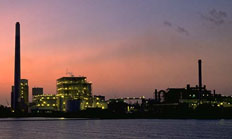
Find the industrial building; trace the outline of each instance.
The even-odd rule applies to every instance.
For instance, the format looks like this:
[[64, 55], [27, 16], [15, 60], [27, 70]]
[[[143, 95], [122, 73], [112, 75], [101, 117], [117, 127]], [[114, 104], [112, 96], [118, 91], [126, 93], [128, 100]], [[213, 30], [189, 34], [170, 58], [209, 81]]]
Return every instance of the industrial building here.
[[57, 96], [55, 95], [44, 94], [42, 95], [36, 95], [33, 97], [31, 109], [32, 112], [50, 112], [57, 111], [58, 107], [57, 102]]
[[95, 95], [94, 94], [92, 105], [93, 108], [97, 108], [106, 109], [108, 108], [108, 106], [105, 99], [105, 96]]
[[85, 110], [89, 108], [96, 108], [107, 109], [107, 104], [104, 96], [92, 96], [92, 92], [91, 83], [87, 81], [86, 77], [80, 76], [82, 77], [77, 77], [71, 76], [73, 77], [64, 77], [57, 79], [57, 94], [53, 95], [43, 94], [41, 93], [42, 89], [34, 89], [34, 91], [36, 90], [40, 90], [40, 94], [34, 92], [33, 97], [31, 109], [32, 112], [50, 112], [54, 111], [65, 112], [76, 112], [81, 110]]
[[32, 95], [33, 97], [39, 95], [43, 95], [43, 88], [38, 87], [34, 87], [33, 89], [32, 87]]
[[207, 89], [205, 84], [203, 87], [202, 82], [202, 61], [200, 60], [198, 60], [198, 85], [194, 86], [196, 87], [191, 87], [188, 83], [187, 86], [184, 88], [169, 88], [165, 90], [159, 90], [158, 92], [157, 88], [154, 93], [154, 103], [159, 104], [162, 102], [164, 104], [179, 104], [183, 103], [188, 104], [189, 107], [195, 108], [200, 105], [203, 104], [209, 104], [213, 106], [222, 107], [220, 106], [227, 107], [232, 107], [232, 101], [231, 97], [223, 97], [219, 94], [216, 94], [215, 89], [212, 94], [212, 91]]
[[[21, 112], [26, 112], [28, 111], [29, 99], [29, 91], [28, 80], [26, 79], [21, 79], [20, 82], [20, 92], [18, 98], [18, 107]], [[13, 86], [12, 85], [11, 100], [11, 106], [13, 106], [13, 96], [15, 93], [15, 89], [14, 91], [15, 87]]]
[[110, 109], [117, 112], [125, 111], [130, 112], [152, 110], [156, 111], [158, 107], [168, 108], [177, 107], [181, 104], [188, 104], [190, 107], [195, 108], [202, 104], [207, 104], [218, 107], [232, 107], [232, 96], [226, 97], [219, 94], [213, 93], [209, 90], [202, 83], [202, 61], [198, 59], [199, 84], [194, 87], [188, 85], [184, 88], [169, 88], [165, 90], [155, 90], [154, 95], [154, 99], [145, 99], [145, 97], [138, 97], [140, 98], [132, 97], [123, 98], [115, 99], [110, 99], [107, 104], [104, 96], [92, 96], [92, 84], [88, 82], [86, 77], [81, 76], [77, 77], [72, 76], [70, 77], [64, 77], [57, 79], [57, 85], [56, 83], [57, 90], [56, 94], [44, 94], [43, 88], [32, 88], [32, 102], [30, 105], [28, 99], [29, 94], [28, 79], [21, 79], [21, 72], [20, 49], [20, 26], [19, 22], [16, 23], [15, 38], [15, 59], [14, 82], [14, 86], [12, 86], [11, 99], [11, 107], [12, 111], [17, 113], [24, 112], [28, 112], [28, 107], [31, 112], [77, 112], [82, 110], [91, 109], [106, 109]]
[[79, 102], [83, 104], [79, 106], [83, 106], [79, 109], [86, 109], [91, 102], [92, 92], [91, 85], [92, 84], [87, 81], [86, 77], [64, 77], [57, 79], [57, 96], [59, 96], [58, 105], [59, 103], [59, 111], [64, 111], [68, 110], [66, 109], [68, 105], [66, 105], [68, 101], [72, 101], [77, 100], [75, 101]]
[[161, 90], [159, 91], [156, 89], [154, 93], [154, 95], [155, 101], [159, 102], [172, 103], [179, 103], [180, 101], [184, 102], [183, 101], [191, 100], [195, 100], [199, 101], [208, 100], [208, 101], [212, 100], [212, 97], [213, 95], [210, 90], [207, 90], [205, 84], [203, 87], [202, 84], [202, 61], [200, 60], [198, 60], [198, 71], [199, 79], [198, 77], [199, 84], [195, 86], [197, 87], [192, 87], [188, 84], [186, 88], [169, 88], [165, 90]]

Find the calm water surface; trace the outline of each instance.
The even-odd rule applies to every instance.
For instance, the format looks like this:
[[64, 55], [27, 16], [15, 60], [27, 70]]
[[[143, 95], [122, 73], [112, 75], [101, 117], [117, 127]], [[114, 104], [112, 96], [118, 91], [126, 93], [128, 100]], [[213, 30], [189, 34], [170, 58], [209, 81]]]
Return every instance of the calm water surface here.
[[88, 138], [92, 139], [97, 138], [111, 139], [132, 138], [130, 139], [139, 138], [179, 138], [184, 139], [207, 138], [211, 139], [216, 138], [220, 139], [225, 138], [232, 139], [232, 120], [160, 120], [156, 119], [126, 120], [97, 120], [77, 119], [49, 118], [21, 118], [13, 119], [15, 118], [3, 119], [0, 118], [0, 138], [13, 138], [11, 139], [20, 138], [18, 139], [38, 138], [42, 139], [51, 138], [55, 139], [58, 138], [78, 138], [83, 139]]

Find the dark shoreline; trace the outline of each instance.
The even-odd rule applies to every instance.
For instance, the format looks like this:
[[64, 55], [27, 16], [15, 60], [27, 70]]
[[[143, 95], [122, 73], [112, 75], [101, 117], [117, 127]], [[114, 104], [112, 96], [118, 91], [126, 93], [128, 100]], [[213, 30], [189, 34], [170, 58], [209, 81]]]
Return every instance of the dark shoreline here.
[[[0, 118], [57, 118], [74, 119], [82, 119], [84, 120], [89, 119], [87, 120], [95, 119], [93, 120], [99, 119], [97, 120], [106, 119], [210, 119], [232, 119], [232, 116], [230, 115], [216, 115], [218, 114], [212, 115], [201, 115], [197, 114], [193, 115], [164, 115], [140, 114], [117, 114], [113, 113], [109, 114], [97, 114], [89, 115], [91, 114], [69, 113], [58, 113], [56, 114], [16, 114], [4, 115], [0, 115]], [[61, 120], [63, 119], [58, 119]]]

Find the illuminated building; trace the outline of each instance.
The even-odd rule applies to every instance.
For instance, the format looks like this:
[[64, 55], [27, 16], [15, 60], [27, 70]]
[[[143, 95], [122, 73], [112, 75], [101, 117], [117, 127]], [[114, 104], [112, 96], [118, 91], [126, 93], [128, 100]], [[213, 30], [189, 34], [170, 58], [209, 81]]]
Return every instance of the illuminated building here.
[[[30, 105], [31, 110], [57, 111], [61, 111], [66, 112], [66, 108], [72, 111], [79, 110], [84, 110], [88, 108], [96, 108], [94, 107], [105, 109], [107, 108], [107, 105], [103, 99], [104, 98], [99, 96], [97, 97], [92, 97], [91, 83], [86, 81], [86, 77], [70, 77], [63, 77], [57, 80], [57, 95], [43, 95], [43, 88], [32, 88], [33, 101]], [[12, 111], [19, 112], [27, 112], [28, 110], [29, 102], [28, 97], [29, 93], [28, 84], [28, 80], [24, 79], [21, 79], [20, 48], [20, 26], [19, 22], [16, 23], [15, 38], [15, 59], [14, 82], [14, 86], [12, 87], [11, 98], [11, 105]]]
[[44, 95], [35, 95], [33, 98], [32, 103], [35, 104], [31, 107], [31, 111], [36, 112], [46, 112], [57, 111], [58, 106], [57, 104], [57, 100], [58, 100], [56, 95], [42, 94]]
[[81, 100], [78, 102], [82, 103], [79, 105], [82, 106], [80, 110], [85, 109], [90, 105], [91, 105], [92, 94], [91, 91], [92, 91], [91, 87], [91, 83], [87, 82], [86, 77], [64, 77], [57, 79], [57, 96], [59, 96], [58, 104], [59, 106], [59, 111], [66, 111], [66, 103], [70, 100]]
[[77, 97], [75, 98], [80, 99], [89, 98], [91, 95], [91, 83], [90, 83], [86, 81], [86, 77], [63, 77], [57, 80], [57, 94], [61, 95]]
[[43, 88], [34, 87], [33, 89], [32, 87], [32, 95], [33, 97], [39, 95], [43, 95]]
[[[29, 96], [29, 92], [28, 81], [27, 79], [21, 79], [20, 82], [20, 92], [18, 102], [18, 106], [20, 110], [20, 111], [25, 112], [29, 111], [28, 110], [29, 98], [28, 94]], [[12, 87], [12, 94], [14, 94], [14, 89], [15, 89], [13, 85]], [[12, 103], [11, 105], [13, 105]]]
[[93, 98], [93, 100], [92, 107], [95, 108], [107, 109], [108, 107], [107, 102], [105, 100], [105, 96], [96, 96], [96, 94]]
[[28, 80], [26, 79], [21, 79], [20, 86], [20, 94], [21, 102], [26, 104], [27, 105], [28, 105], [29, 97], [28, 99], [29, 91]]
[[33, 112], [50, 112], [54, 111], [65, 112], [76, 112], [81, 110], [85, 110], [89, 108], [94, 108], [107, 109], [108, 105], [105, 100], [105, 96], [94, 96], [93, 98], [92, 94], [91, 83], [86, 80], [86, 77], [64, 77], [57, 79], [57, 94], [55, 95], [43, 95], [43, 93], [42, 88], [33, 88], [33, 100], [31, 108], [32, 113]]

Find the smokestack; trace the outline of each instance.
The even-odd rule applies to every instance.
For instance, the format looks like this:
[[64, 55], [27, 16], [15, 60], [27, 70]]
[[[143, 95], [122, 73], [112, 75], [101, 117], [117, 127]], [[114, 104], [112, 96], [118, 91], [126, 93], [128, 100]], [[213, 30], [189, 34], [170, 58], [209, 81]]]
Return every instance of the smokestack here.
[[20, 88], [20, 78], [21, 80], [20, 71], [20, 26], [19, 22], [16, 23], [15, 42], [15, 64], [14, 83], [14, 87], [13, 98], [14, 96], [13, 102], [14, 100], [13, 104], [13, 108], [16, 112], [17, 111], [19, 110], [19, 106], [20, 98], [19, 100]]
[[200, 58], [198, 61], [199, 75], [199, 89], [201, 92], [202, 88], [202, 62]]
[[159, 100], [157, 99], [158, 95], [157, 97], [158, 93], [157, 89], [155, 89], [155, 101]]
[[160, 93], [162, 92], [158, 92], [158, 102], [162, 101], [161, 100], [161, 98]]

